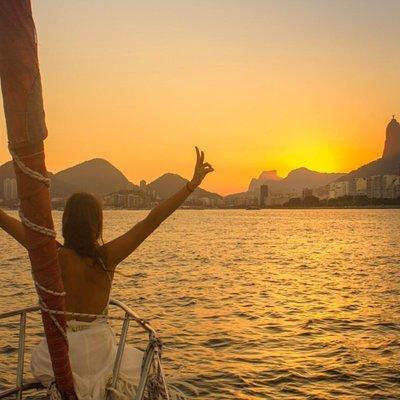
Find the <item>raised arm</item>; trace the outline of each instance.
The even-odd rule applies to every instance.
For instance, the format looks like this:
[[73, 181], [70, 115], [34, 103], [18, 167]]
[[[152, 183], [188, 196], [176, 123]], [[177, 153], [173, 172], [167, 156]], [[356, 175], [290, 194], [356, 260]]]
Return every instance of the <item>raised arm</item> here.
[[206, 175], [214, 170], [209, 163], [204, 162], [204, 152], [196, 148], [196, 156], [197, 156], [195, 168], [192, 180], [181, 189], [169, 198], [157, 206], [149, 213], [147, 217], [138, 223], [126, 233], [119, 237], [104, 245], [108, 267], [115, 268], [118, 264], [132, 253], [158, 226], [176, 210], [201, 183]]
[[25, 236], [24, 228], [21, 222], [17, 219], [7, 214], [2, 210], [0, 208], [0, 228], [1, 228], [20, 243], [22, 246], [26, 247]]

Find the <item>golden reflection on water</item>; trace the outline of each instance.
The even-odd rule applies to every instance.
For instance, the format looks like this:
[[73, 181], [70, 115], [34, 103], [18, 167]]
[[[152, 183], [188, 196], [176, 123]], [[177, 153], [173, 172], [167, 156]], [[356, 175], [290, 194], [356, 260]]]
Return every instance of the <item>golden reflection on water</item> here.
[[[204, 399], [333, 399], [400, 398], [400, 346], [400, 251], [400, 212], [396, 210], [324, 210], [192, 211], [187, 210], [178, 212], [167, 222], [120, 267], [121, 273], [116, 275], [113, 296], [126, 302], [145, 318], [150, 319], [165, 342], [164, 358], [167, 372], [188, 395]], [[35, 302], [26, 256], [17, 245], [0, 233], [0, 287], [1, 311]], [[110, 239], [123, 232], [144, 215], [141, 211], [106, 211], [105, 216], [105, 238]], [[0, 326], [0, 357], [6, 361], [0, 365], [0, 386], [12, 379], [9, 370], [15, 356], [16, 336], [10, 336], [10, 324]], [[130, 342], [143, 347], [144, 339], [135, 328], [130, 335]], [[40, 326], [31, 328], [29, 349], [39, 339]], [[54, 213], [59, 227], [60, 213]]]

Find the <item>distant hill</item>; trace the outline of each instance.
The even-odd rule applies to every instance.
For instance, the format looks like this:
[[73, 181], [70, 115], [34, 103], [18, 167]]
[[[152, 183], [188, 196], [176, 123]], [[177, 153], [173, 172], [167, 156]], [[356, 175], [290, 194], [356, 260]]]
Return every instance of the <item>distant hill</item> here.
[[[325, 186], [334, 181], [344, 181], [359, 177], [365, 177], [383, 174], [398, 174], [400, 167], [400, 125], [394, 116], [386, 127], [386, 140], [382, 158], [373, 161], [347, 174], [337, 173], [323, 173], [303, 168], [292, 170], [285, 178], [279, 177], [276, 170], [264, 171], [256, 178], [252, 178], [247, 192], [233, 194], [226, 197], [245, 197], [250, 193], [258, 193], [262, 184], [268, 185], [271, 193], [289, 193], [300, 194], [303, 188], [317, 189]], [[55, 174], [49, 173], [51, 180], [51, 197], [66, 197], [75, 192], [81, 190], [102, 195], [135, 187], [119, 170], [106, 160], [100, 158], [96, 158], [65, 169]], [[186, 184], [187, 180], [177, 174], [167, 173], [150, 183], [148, 187], [164, 199], [170, 196]], [[15, 177], [12, 162], [10, 161], [0, 166], [0, 197], [3, 197], [3, 179]], [[198, 187], [193, 195], [197, 197], [205, 197], [217, 199], [222, 197], [216, 193], [209, 192]]]
[[59, 172], [54, 175], [55, 179], [65, 184], [70, 188], [76, 191], [82, 190], [102, 195], [124, 189], [130, 188], [132, 185], [124, 175], [115, 167], [109, 162], [100, 158], [94, 158], [96, 159], [89, 160]]
[[[76, 165], [61, 171], [55, 174], [48, 173], [51, 180], [51, 193], [52, 197], [66, 197], [77, 191], [86, 191], [101, 195], [115, 192], [135, 187], [119, 170], [106, 160], [97, 158]], [[148, 188], [155, 191], [160, 197], [164, 199], [170, 196], [180, 189], [186, 184], [187, 180], [176, 174], [166, 173], [149, 184]], [[7, 178], [15, 178], [12, 161], [8, 161], [0, 167], [0, 197], [3, 197], [3, 180]], [[209, 192], [198, 187], [193, 194], [196, 197], [221, 198], [221, 196], [215, 193]]]
[[[66, 197], [77, 191], [86, 191], [101, 195], [120, 190], [129, 188], [133, 186], [123, 174], [115, 167], [110, 163], [104, 159], [96, 158], [79, 164], [54, 174], [50, 172], [47, 173], [51, 180], [51, 186], [50, 188], [52, 197]], [[9, 161], [0, 166], [0, 197], [3, 197], [3, 180], [7, 178], [15, 178], [12, 161]]]
[[304, 187], [312, 189], [329, 184], [329, 183], [334, 181], [343, 176], [345, 174], [339, 173], [324, 173], [313, 171], [303, 167], [293, 170], [284, 178], [279, 178], [277, 175], [270, 179], [270, 174], [266, 177], [265, 173], [261, 174], [259, 178], [253, 178], [249, 186], [249, 192], [258, 192], [262, 184], [267, 184], [272, 193], [300, 193]]
[[338, 181], [347, 181], [356, 178], [366, 177], [376, 175], [386, 175], [399, 174], [400, 162], [400, 156], [396, 156], [380, 158], [365, 165], [339, 178]]
[[[166, 173], [152, 182], [147, 185], [147, 187], [154, 191], [163, 199], [165, 199], [169, 197], [184, 186], [188, 181], [188, 180], [176, 174], [170, 173]], [[223, 197], [215, 193], [209, 192], [201, 188], [197, 188], [194, 192], [193, 195], [197, 197], [205, 197], [218, 199]]]
[[271, 170], [267, 171], [264, 171], [260, 174], [258, 178], [252, 178], [249, 185], [249, 191], [257, 191], [262, 183], [260, 182], [275, 181], [279, 181], [283, 179], [283, 178], [277, 175], [277, 170]]
[[50, 189], [51, 197], [66, 197], [75, 192], [79, 189], [77, 187], [74, 183], [65, 182], [60, 179], [52, 173], [48, 171], [48, 176], [49, 176], [51, 180], [51, 184]]

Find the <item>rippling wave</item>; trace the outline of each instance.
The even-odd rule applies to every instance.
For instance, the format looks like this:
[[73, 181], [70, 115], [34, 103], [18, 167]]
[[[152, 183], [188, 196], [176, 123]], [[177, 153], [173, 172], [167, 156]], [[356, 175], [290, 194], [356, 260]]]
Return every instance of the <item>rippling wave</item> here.
[[[191, 398], [206, 399], [400, 399], [400, 212], [396, 210], [318, 210], [200, 211], [182, 210], [175, 214], [129, 258], [120, 265], [120, 273], [116, 275], [113, 296], [127, 303], [143, 317], [150, 320], [165, 343], [164, 360], [166, 371], [177, 387]], [[0, 312], [36, 303], [26, 254], [19, 246], [0, 232]], [[0, 388], [13, 383], [17, 344], [17, 320], [0, 321]], [[141, 211], [105, 211], [105, 239], [110, 239], [124, 232], [145, 214]], [[38, 317], [29, 317], [27, 351], [39, 341], [42, 333]], [[128, 340], [139, 347], [145, 346], [145, 338], [134, 328]], [[56, 223], [59, 229], [61, 213], [55, 212]]]

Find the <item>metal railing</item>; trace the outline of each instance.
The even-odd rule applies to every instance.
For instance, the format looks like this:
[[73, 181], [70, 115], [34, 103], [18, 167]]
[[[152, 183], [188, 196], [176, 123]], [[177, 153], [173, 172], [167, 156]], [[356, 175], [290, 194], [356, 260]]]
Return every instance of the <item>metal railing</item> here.
[[[26, 318], [27, 314], [40, 311], [40, 306], [33, 306], [0, 314], [0, 320], [17, 316], [20, 316], [19, 325], [18, 352], [16, 378], [16, 386], [0, 391], [0, 399], [16, 394], [16, 399], [21, 400], [24, 392], [35, 389], [46, 389], [38, 382], [24, 382], [25, 336], [26, 338]], [[115, 389], [117, 383], [130, 322], [132, 320], [148, 333], [150, 342], [157, 340], [156, 332], [148, 322], [142, 319], [133, 311], [123, 303], [117, 300], [111, 299], [110, 304], [115, 306], [124, 311], [124, 316], [115, 360], [113, 370], [113, 375], [110, 387]], [[159, 350], [156, 346], [150, 348], [143, 360], [141, 374], [136, 395], [134, 400], [142, 400], [144, 396], [152, 365], [156, 363], [161, 372], [161, 376], [166, 396], [166, 400], [170, 400], [167, 386], [161, 364]], [[107, 395], [107, 399], [111, 399], [110, 390]]]

